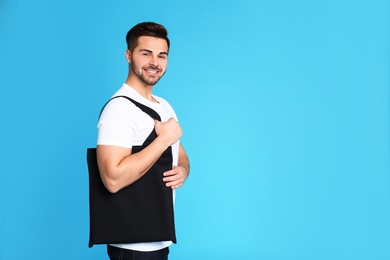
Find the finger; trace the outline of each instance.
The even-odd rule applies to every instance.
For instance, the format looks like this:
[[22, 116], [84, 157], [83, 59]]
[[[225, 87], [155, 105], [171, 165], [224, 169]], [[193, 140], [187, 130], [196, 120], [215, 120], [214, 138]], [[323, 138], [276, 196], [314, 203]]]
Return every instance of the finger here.
[[171, 187], [173, 189], [177, 188], [183, 185], [183, 182], [179, 180], [178, 181], [168, 182], [166, 184], [167, 187]]
[[183, 184], [180, 185], [169, 187], [173, 190], [180, 188]]
[[183, 185], [186, 178], [185, 179], [185, 174], [182, 170], [181, 172], [181, 168], [176, 166], [173, 166], [173, 169], [164, 173], [163, 175], [166, 176], [163, 180], [166, 184], [167, 187], [172, 187], [170, 188], [175, 189], [180, 187]]
[[176, 189], [184, 185], [184, 181], [182, 182], [178, 182], [180, 183], [171, 186], [172, 189]]
[[179, 173], [179, 171], [175, 165], [172, 169], [172, 170], [167, 171], [163, 173], [163, 176], [170, 176], [175, 175]]
[[166, 182], [172, 182], [176, 181], [180, 179], [180, 176], [176, 174], [177, 175], [172, 175], [168, 177], [163, 178], [163, 181]]

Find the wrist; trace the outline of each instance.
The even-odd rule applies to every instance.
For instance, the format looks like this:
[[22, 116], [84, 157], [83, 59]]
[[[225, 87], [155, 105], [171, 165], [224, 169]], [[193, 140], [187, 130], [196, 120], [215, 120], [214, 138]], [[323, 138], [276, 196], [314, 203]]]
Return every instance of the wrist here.
[[171, 144], [168, 139], [163, 138], [163, 136], [157, 136], [157, 138], [155, 139], [163, 149], [164, 150], [166, 150], [170, 145], [171, 147]]

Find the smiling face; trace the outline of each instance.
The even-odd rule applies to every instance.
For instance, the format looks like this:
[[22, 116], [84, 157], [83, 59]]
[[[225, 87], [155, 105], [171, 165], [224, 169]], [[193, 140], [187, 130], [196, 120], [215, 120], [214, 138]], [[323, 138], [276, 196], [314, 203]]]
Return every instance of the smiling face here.
[[159, 38], [147, 36], [142, 36], [138, 38], [138, 44], [131, 53], [128, 49], [126, 52], [126, 57], [130, 65], [130, 71], [129, 78], [133, 84], [141, 84], [145, 86], [151, 86], [155, 85], [164, 74], [166, 70], [168, 61], [168, 45], [166, 40]]

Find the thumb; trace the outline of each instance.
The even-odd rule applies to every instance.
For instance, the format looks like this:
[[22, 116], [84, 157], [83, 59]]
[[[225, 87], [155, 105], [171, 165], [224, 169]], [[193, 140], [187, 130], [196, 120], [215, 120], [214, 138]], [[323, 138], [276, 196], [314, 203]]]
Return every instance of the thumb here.
[[154, 127], [159, 129], [161, 127], [162, 123], [161, 121], [155, 119], [154, 122]]

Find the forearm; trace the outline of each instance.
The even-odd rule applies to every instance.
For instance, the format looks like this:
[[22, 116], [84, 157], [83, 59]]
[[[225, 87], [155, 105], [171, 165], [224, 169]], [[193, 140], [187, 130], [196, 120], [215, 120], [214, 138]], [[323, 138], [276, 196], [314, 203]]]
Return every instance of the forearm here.
[[178, 166], [179, 167], [183, 167], [185, 169], [187, 178], [190, 172], [190, 165], [188, 157], [182, 145], [180, 143], [179, 149]]

